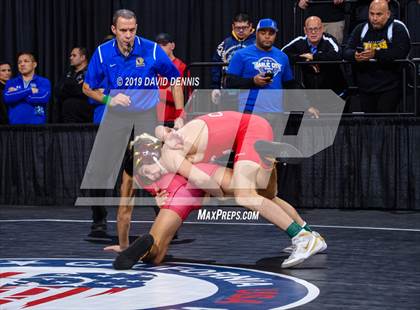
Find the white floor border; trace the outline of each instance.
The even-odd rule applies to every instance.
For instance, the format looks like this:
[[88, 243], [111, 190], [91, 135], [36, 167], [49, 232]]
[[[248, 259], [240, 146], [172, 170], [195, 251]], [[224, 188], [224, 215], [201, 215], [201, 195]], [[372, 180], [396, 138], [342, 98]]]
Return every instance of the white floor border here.
[[[420, 232], [420, 229], [399, 228], [385, 227], [375, 227], [353, 226], [327, 225], [309, 225], [312, 227], [324, 228], [339, 229], [348, 229], [371, 230], [392, 231], [415, 232]], [[91, 220], [71, 219], [47, 219], [6, 219], [0, 220], [0, 223], [25, 222], [56, 222], [79, 223], [91, 223]], [[254, 226], [274, 226], [270, 223], [263, 223], [241, 222], [214, 222], [196, 221], [198, 222], [185, 221], [184, 224], [199, 225], [221, 225]], [[154, 222], [145, 220], [143, 221], [132, 221], [132, 223], [141, 223], [150, 224]], [[116, 220], [110, 220], [109, 223], [116, 223]]]

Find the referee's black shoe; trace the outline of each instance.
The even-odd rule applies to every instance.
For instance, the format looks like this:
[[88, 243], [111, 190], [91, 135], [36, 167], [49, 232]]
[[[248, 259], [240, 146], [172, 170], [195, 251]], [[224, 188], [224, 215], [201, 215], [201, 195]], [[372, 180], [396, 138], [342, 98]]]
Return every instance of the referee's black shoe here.
[[111, 237], [107, 234], [107, 223], [106, 219], [103, 219], [103, 220], [95, 222], [93, 222], [91, 226], [91, 230], [89, 234], [88, 233], [88, 237], [93, 238], [107, 238]]

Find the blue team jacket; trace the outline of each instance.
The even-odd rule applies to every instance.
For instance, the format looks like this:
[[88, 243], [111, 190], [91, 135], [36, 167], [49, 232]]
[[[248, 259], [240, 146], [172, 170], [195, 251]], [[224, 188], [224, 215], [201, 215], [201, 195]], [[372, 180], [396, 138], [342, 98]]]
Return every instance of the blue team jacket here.
[[[51, 85], [48, 79], [35, 75], [27, 87], [25, 88], [22, 76], [21, 75], [8, 81], [5, 86], [4, 97], [4, 101], [8, 106], [9, 124], [44, 124], [46, 120], [46, 107], [51, 95]], [[38, 88], [38, 93], [34, 94], [32, 92], [32, 88]], [[16, 91], [8, 91], [11, 87], [16, 88]]]

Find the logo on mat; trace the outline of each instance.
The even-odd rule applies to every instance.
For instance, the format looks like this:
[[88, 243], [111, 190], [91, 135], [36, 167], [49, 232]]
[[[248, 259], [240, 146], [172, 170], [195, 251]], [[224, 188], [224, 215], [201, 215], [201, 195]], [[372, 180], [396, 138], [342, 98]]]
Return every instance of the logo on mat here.
[[112, 269], [112, 260], [84, 259], [0, 259], [0, 309], [125, 309], [152, 309], [156, 308], [175, 309], [197, 309], [201, 308], [224, 309], [290, 309], [307, 303], [318, 297], [319, 291], [317, 287], [303, 280], [288, 276], [272, 273], [248, 269], [189, 263], [169, 263], [158, 266], [138, 264], [131, 270], [124, 271]]

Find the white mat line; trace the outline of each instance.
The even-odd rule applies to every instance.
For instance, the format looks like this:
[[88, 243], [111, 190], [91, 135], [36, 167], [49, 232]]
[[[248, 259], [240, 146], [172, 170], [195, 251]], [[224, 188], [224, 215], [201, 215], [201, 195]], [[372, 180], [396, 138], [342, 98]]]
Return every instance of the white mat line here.
[[[312, 227], [326, 228], [341, 229], [348, 229], [371, 230], [396, 231], [420, 232], [420, 229], [397, 228], [385, 227], [375, 227], [353, 226], [324, 225], [309, 225]], [[13, 222], [57, 222], [80, 223], [91, 223], [91, 220], [67, 219], [12, 219], [10, 220], [0, 220], [0, 223]], [[204, 225], [235, 225], [239, 226], [243, 225], [258, 226], [273, 226], [273, 224], [269, 223], [240, 222], [206, 222], [202, 221], [194, 222], [187, 221], [183, 224]], [[143, 223], [150, 224], [154, 221], [148, 221], [132, 221], [132, 223]], [[109, 223], [116, 223], [116, 220], [110, 220]]]

